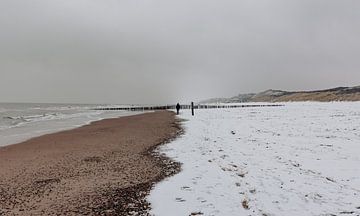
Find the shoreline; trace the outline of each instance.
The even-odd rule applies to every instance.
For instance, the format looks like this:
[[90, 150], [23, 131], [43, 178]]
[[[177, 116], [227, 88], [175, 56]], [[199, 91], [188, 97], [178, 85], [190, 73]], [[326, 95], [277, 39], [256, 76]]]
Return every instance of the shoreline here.
[[147, 215], [150, 207], [145, 198], [154, 184], [164, 178], [177, 173], [180, 169], [179, 164], [153, 151], [160, 145], [175, 139], [182, 131], [179, 122], [172, 111], [163, 111], [96, 121], [79, 128], [63, 131], [34, 138], [24, 142], [7, 146], [0, 148], [0, 199], [0, 215], [62, 214], [71, 215], [87, 214], [92, 215]]
[[[88, 125], [94, 122], [110, 119], [141, 114], [146, 112], [119, 112], [114, 115], [110, 113], [102, 113], [95, 115], [91, 117], [87, 116], [86, 119], [56, 119], [50, 119], [45, 121], [33, 122], [19, 123], [19, 125], [14, 126], [5, 127], [0, 130], [0, 149], [7, 146], [11, 145], [15, 145], [32, 139], [40, 136], [52, 134], [64, 131], [71, 130]], [[46, 128], [45, 126], [51, 126]], [[18, 130], [15, 133], [14, 130]], [[86, 114], [85, 112], [81, 114]]]

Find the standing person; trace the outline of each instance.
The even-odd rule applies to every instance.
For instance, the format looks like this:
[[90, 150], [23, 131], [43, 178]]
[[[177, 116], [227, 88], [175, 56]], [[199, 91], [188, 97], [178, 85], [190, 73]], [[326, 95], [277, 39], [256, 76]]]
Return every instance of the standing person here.
[[181, 107], [179, 103], [177, 103], [176, 107], [177, 113], [178, 116], [179, 114], [179, 112]]

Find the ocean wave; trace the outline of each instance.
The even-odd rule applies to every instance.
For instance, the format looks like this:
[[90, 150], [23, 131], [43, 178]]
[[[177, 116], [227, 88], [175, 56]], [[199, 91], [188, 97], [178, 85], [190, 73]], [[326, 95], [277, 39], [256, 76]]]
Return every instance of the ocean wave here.
[[14, 120], [30, 121], [34, 120], [38, 120], [51, 117], [51, 116], [55, 116], [58, 114], [54, 113], [51, 113], [47, 114], [41, 114], [35, 115], [19, 116], [7, 116], [3, 117], [3, 119]]
[[12, 126], [19, 125], [23, 123], [27, 123], [44, 121], [59, 120], [63, 120], [82, 117], [90, 118], [94, 116], [100, 115], [103, 112], [96, 111], [92, 111], [94, 112], [82, 112], [66, 114], [67, 113], [47, 113], [35, 115], [15, 116], [6, 116], [2, 119], [10, 121], [10, 125]]
[[51, 111], [55, 111], [53, 110], [60, 111], [67, 111], [76, 110], [81, 111], [88, 110], [92, 110], [98, 106], [102, 106], [100, 105], [65, 105], [63, 106], [56, 106], [40, 107], [33, 107], [29, 109], [32, 110], [36, 110]]
[[106, 111], [93, 110], [97, 105], [47, 105], [39, 104], [41, 105], [27, 104], [6, 104], [0, 107], [0, 144], [2, 135], [10, 133], [17, 133], [21, 131], [27, 130], [31, 131], [35, 128], [43, 128], [47, 129], [46, 125], [50, 125], [51, 128], [57, 125], [60, 127], [66, 127], [66, 125], [73, 126], [81, 126], [93, 121], [102, 119], [102, 115]]

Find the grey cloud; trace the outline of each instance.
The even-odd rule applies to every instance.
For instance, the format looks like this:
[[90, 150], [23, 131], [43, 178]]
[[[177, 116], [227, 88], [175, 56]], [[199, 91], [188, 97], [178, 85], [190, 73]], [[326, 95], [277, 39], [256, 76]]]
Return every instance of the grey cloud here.
[[235, 0], [191, 0], [173, 1], [157, 0], [153, 1], [113, 0], [104, 1], [96, 0], [49, 0], [1, 0], [0, 5], [0, 101], [120, 103], [173, 103], [179, 101], [186, 102], [210, 97], [225, 96], [274, 88], [289, 90], [316, 89], [347, 85], [359, 85], [360, 75], [358, 71], [360, 64], [358, 60], [360, 45], [359, 39], [360, 2], [356, 0], [298, 0], [294, 1], [282, 0]]

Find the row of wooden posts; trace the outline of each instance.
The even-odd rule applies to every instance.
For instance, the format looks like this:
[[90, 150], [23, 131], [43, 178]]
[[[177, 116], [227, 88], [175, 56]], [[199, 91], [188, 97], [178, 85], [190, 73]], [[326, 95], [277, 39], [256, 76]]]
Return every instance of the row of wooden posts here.
[[[180, 109], [191, 109], [192, 113], [193, 116], [194, 114], [194, 110], [197, 109], [210, 109], [231, 108], [237, 108], [258, 107], [275, 107], [282, 106], [284, 105], [276, 104], [194, 104], [192, 101], [190, 105], [180, 105]], [[176, 105], [160, 105], [158, 106], [135, 106], [113, 107], [104, 107], [94, 109], [96, 110], [101, 110], [114, 111], [118, 110], [129, 111], [143, 111], [164, 110], [169, 110], [176, 109]]]

